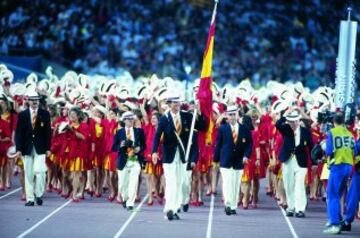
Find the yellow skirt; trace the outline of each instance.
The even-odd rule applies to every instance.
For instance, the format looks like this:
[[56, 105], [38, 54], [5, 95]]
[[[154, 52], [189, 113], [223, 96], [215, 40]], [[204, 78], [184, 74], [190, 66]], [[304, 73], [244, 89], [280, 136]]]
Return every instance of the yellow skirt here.
[[146, 174], [151, 174], [157, 176], [159, 176], [163, 174], [163, 170], [162, 165], [158, 163], [159, 164], [155, 165], [151, 162], [146, 162], [145, 168], [144, 171]]
[[85, 171], [85, 160], [83, 158], [77, 157], [74, 159], [69, 161], [69, 169], [72, 173], [73, 172]]

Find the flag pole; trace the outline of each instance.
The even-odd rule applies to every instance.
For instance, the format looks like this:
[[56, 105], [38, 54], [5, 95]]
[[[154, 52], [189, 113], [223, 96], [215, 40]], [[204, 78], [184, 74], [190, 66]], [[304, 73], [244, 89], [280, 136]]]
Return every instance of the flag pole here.
[[[192, 120], [191, 127], [188, 140], [187, 146], [185, 154], [185, 162], [187, 163], [189, 158], [191, 146], [192, 144], [192, 139], [194, 132], [195, 124], [198, 110], [196, 106], [196, 101], [195, 104], [195, 108], [194, 108]], [[219, 0], [215, 0], [215, 4], [212, 15], [211, 24], [209, 25], [213, 24], [213, 23], [215, 19], [217, 9], [217, 5]]]

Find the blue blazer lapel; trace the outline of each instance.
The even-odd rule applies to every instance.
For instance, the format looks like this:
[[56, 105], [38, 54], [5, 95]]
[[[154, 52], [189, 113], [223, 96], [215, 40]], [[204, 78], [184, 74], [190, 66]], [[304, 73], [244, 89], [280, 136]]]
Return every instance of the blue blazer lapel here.
[[175, 128], [174, 121], [170, 112], [168, 112], [168, 119], [170, 123], [170, 124], [175, 131]]
[[134, 144], [136, 144], [138, 139], [138, 132], [137, 128], [134, 128], [133, 126], [134, 138]]
[[29, 107], [27, 110], [26, 108], [26, 113], [28, 120], [28, 125], [30, 126], [31, 130], [35, 129], [32, 127], [32, 120], [31, 115]]
[[233, 144], [234, 144], [232, 136], [232, 131], [230, 123], [227, 123], [226, 126], [225, 130], [226, 129], [225, 133], [228, 133], [230, 135], [230, 139], [232, 143]]

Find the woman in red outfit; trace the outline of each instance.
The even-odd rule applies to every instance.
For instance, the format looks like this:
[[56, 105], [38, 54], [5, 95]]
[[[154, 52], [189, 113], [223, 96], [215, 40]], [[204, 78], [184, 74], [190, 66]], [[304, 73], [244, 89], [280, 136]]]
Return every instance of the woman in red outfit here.
[[[106, 109], [102, 106], [99, 105], [93, 108], [93, 115], [90, 121], [90, 129], [92, 142], [91, 147], [93, 166], [95, 169], [95, 197], [101, 197], [103, 184], [103, 163], [105, 155], [104, 156], [105, 142], [104, 138], [105, 132], [105, 127], [106, 123], [104, 118], [106, 113]], [[90, 194], [93, 188], [92, 185], [92, 180], [90, 177]]]
[[[85, 172], [85, 161], [87, 157], [87, 150], [83, 149], [87, 147], [88, 142], [87, 138], [89, 134], [89, 129], [86, 123], [82, 122], [82, 113], [80, 108], [75, 107], [70, 110], [69, 115], [70, 124], [66, 128], [66, 146], [69, 150], [68, 157], [68, 166], [69, 170], [72, 174], [72, 185], [73, 189], [72, 194], [72, 202], [79, 202], [78, 194], [81, 175], [84, 170]], [[83, 194], [80, 195], [83, 196]]]
[[[7, 156], [7, 151], [8, 149], [11, 145], [11, 131], [6, 121], [0, 118], [0, 191], [4, 191], [5, 190], [5, 186], [6, 174], [5, 167], [8, 159]], [[0, 108], [0, 113], [2, 112]]]
[[[8, 148], [15, 143], [13, 143], [14, 134], [16, 127], [17, 119], [17, 115], [14, 110], [13, 111], [8, 100], [6, 96], [4, 95], [0, 95], [0, 98], [1, 118], [4, 122], [4, 127], [6, 127], [7, 128], [3, 130], [9, 130], [10, 132], [10, 141], [8, 141], [1, 143], [4, 148], [4, 149]], [[3, 179], [1, 184], [0, 182], [0, 190], [11, 187], [11, 182], [12, 172], [15, 164], [15, 160], [9, 160], [6, 155], [6, 152], [4, 158], [0, 158], [0, 174]]]
[[250, 198], [252, 195], [252, 204], [254, 208], [257, 206], [259, 186], [260, 151], [259, 136], [259, 130], [258, 126], [260, 121], [259, 120], [259, 116], [257, 110], [253, 110], [246, 113], [250, 116], [252, 127], [253, 127], [251, 131], [253, 143], [252, 152], [248, 162], [244, 164], [244, 168], [243, 173], [241, 180], [242, 204], [243, 208], [246, 209], [248, 208]]
[[[144, 153], [146, 161], [145, 169], [147, 189], [148, 195], [148, 200], [147, 205], [150, 206], [153, 204], [153, 190], [155, 195], [158, 199], [158, 203], [162, 204], [162, 196], [160, 193], [161, 182], [161, 178], [163, 173], [162, 164], [159, 160], [156, 165], [153, 163], [151, 155], [152, 153], [152, 146], [156, 131], [159, 121], [160, 114], [156, 111], [152, 111], [151, 114], [146, 112], [145, 107], [146, 101], [141, 106], [141, 111], [143, 119], [144, 125], [143, 123], [143, 128], [145, 133], [146, 143], [146, 148]], [[161, 153], [160, 148], [158, 152], [161, 159]]]
[[114, 135], [115, 135], [119, 128], [119, 126], [117, 114], [117, 110], [112, 108], [109, 112], [108, 117], [106, 121], [105, 134], [105, 157], [103, 166], [105, 171], [105, 176], [107, 184], [110, 190], [110, 194], [108, 198], [108, 199], [111, 203], [114, 200], [116, 192], [116, 183], [117, 185], [116, 176], [116, 168], [117, 152], [113, 152], [111, 151], [113, 142]]
[[51, 124], [52, 129], [51, 148], [50, 150], [51, 152], [49, 159], [52, 163], [53, 167], [53, 184], [51, 184], [51, 179], [48, 180], [47, 189], [48, 190], [50, 190], [52, 186], [58, 193], [62, 193], [62, 180], [63, 178], [61, 168], [62, 170], [61, 163], [61, 158], [60, 154], [62, 145], [65, 140], [64, 135], [59, 133], [58, 132], [59, 125], [63, 122], [66, 122], [68, 119], [68, 109], [64, 107], [64, 104], [60, 104], [60, 115], [53, 120]]

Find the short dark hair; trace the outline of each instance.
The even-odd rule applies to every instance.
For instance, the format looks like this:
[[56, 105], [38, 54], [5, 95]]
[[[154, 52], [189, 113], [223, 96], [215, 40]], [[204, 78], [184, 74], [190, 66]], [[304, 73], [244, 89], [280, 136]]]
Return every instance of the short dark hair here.
[[334, 123], [336, 124], [340, 124], [338, 125], [344, 124], [344, 114], [341, 112], [337, 112], [334, 117]]

